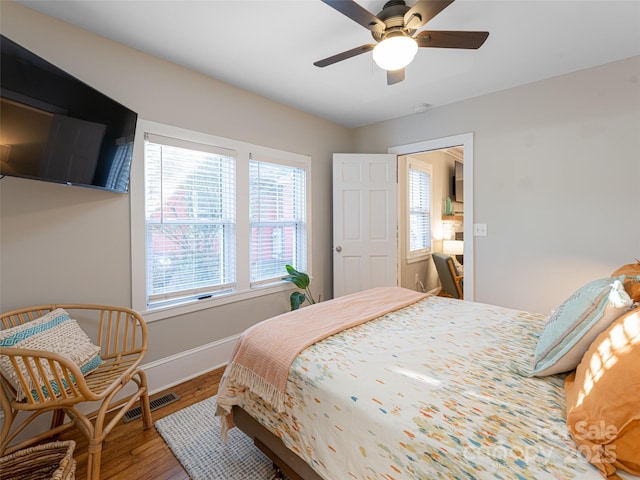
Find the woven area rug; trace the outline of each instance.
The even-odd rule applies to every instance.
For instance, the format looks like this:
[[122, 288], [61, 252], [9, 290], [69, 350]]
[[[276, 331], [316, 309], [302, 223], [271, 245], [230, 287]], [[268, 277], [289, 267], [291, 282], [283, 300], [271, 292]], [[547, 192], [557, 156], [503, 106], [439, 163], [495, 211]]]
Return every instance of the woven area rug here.
[[220, 440], [220, 419], [214, 416], [216, 401], [215, 396], [176, 412], [156, 421], [154, 425], [169, 447], [193, 480], [271, 480], [274, 476], [273, 464], [253, 443], [251, 439], [236, 428], [230, 430], [226, 444]]

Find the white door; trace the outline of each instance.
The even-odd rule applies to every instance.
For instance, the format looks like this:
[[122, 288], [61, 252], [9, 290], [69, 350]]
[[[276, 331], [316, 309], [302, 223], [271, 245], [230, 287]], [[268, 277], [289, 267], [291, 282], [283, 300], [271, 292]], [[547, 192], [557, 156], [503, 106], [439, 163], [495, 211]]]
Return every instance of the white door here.
[[347, 294], [380, 286], [397, 286], [397, 162], [395, 154], [333, 154], [333, 235], [334, 298]]

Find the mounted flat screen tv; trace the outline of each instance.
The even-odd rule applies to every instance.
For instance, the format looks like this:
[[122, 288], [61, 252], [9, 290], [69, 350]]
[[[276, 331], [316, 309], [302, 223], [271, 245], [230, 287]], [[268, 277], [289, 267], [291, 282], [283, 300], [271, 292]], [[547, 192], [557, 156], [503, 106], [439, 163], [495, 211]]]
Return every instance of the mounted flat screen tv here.
[[464, 201], [464, 188], [463, 184], [464, 176], [464, 165], [462, 162], [456, 161], [455, 164], [454, 184], [455, 190], [455, 201], [463, 203]]
[[136, 113], [0, 34], [1, 75], [0, 102], [0, 175], [12, 176], [101, 189], [123, 193], [128, 193], [133, 144], [137, 118]]

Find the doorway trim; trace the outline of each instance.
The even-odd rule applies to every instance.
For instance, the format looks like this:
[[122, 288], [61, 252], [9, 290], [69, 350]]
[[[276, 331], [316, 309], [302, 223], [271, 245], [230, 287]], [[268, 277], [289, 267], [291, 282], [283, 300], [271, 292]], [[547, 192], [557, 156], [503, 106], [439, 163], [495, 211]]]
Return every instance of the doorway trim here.
[[390, 147], [387, 152], [398, 155], [405, 155], [423, 153], [430, 151], [459, 146], [463, 146], [464, 176], [464, 204], [463, 209], [464, 221], [463, 225], [464, 239], [464, 299], [475, 301], [475, 282], [474, 260], [473, 213], [473, 157], [473, 132], [467, 133]]

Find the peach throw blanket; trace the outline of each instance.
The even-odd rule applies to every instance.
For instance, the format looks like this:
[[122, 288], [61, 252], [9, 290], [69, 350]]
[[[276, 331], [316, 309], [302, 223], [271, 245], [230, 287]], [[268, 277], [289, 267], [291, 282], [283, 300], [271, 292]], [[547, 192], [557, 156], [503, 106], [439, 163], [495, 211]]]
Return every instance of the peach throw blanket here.
[[350, 327], [358, 325], [414, 303], [428, 295], [399, 287], [379, 287], [313, 305], [265, 320], [247, 329], [239, 339], [223, 376], [218, 394], [217, 415], [229, 415], [235, 395], [232, 389], [244, 387], [261, 397], [278, 411], [283, 411], [286, 395], [287, 380], [291, 364], [299, 353], [312, 344]]

